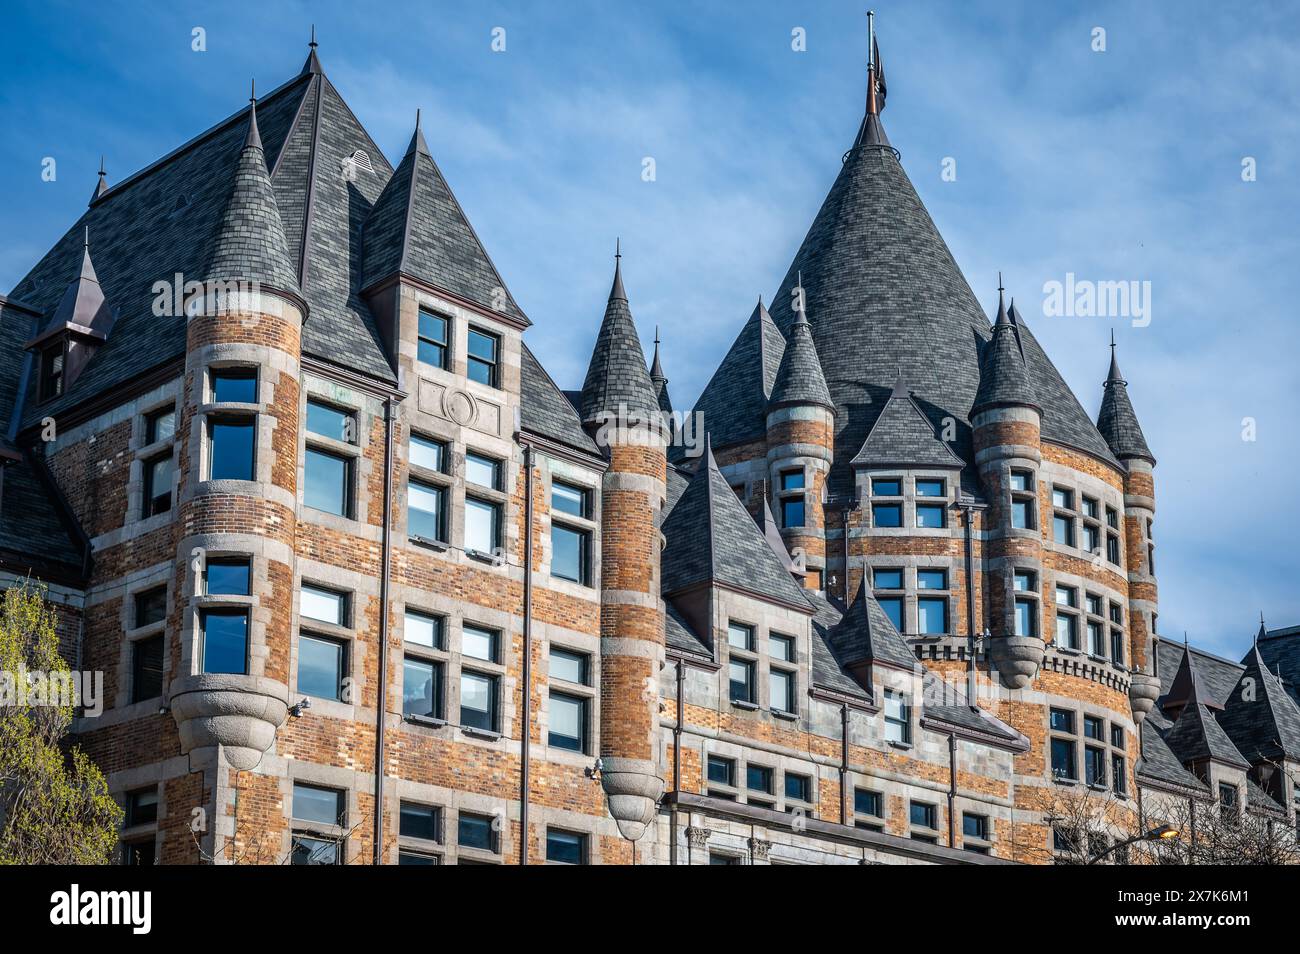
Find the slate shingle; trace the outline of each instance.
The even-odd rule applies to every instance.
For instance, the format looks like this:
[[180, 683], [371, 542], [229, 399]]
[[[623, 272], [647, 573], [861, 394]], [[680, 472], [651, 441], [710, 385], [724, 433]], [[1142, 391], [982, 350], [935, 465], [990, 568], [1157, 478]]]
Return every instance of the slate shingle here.
[[521, 355], [521, 375], [520, 416], [523, 429], [575, 450], [599, 457], [599, 448], [584, 429], [573, 407], [558, 388], [525, 343]]
[[585, 424], [598, 424], [608, 416], [612, 418], [624, 414], [639, 420], [658, 419], [659, 407], [621, 278], [621, 264], [616, 264], [615, 275], [603, 320], [598, 333], [582, 390], [580, 414]]
[[1113, 343], [1111, 361], [1097, 420], [1097, 429], [1101, 433], [1116, 456], [1122, 460], [1129, 458], [1141, 458], [1154, 464], [1155, 460], [1147, 444], [1128, 395], [1127, 384], [1120, 373]]
[[857, 454], [852, 459], [853, 467], [916, 466], [946, 468], [960, 468], [964, 463], [946, 442], [941, 440], [931, 421], [914, 399], [904, 381], [900, 377]]

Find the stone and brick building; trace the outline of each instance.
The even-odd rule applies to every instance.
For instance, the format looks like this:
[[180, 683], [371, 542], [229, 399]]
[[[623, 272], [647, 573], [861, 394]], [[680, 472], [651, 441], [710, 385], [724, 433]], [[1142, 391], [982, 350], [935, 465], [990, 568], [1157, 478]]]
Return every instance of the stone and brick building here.
[[111, 185], [102, 173], [85, 213], [0, 303], [0, 581], [40, 580], [60, 612], [62, 645], [73, 667], [105, 673], [105, 709], [74, 727], [127, 809], [120, 856], [127, 863], [987, 863], [1052, 861], [1062, 798], [1110, 800], [1137, 825], [1158, 821], [1171, 801], [1260, 812], [1294, 826], [1300, 746], [1300, 632], [1263, 632], [1241, 666], [1160, 639], [1157, 627], [1154, 464], [1113, 353], [1094, 423], [1001, 290], [989, 322], [917, 194], [881, 124], [886, 84], [873, 49], [864, 118], [817, 216], [768, 309], [760, 299], [690, 415], [674, 416], [659, 341], [647, 367], [619, 260], [582, 389], [562, 392], [528, 348], [533, 329], [457, 203], [417, 124], [406, 153], [393, 168], [324, 72], [314, 47], [299, 74], [138, 173]]

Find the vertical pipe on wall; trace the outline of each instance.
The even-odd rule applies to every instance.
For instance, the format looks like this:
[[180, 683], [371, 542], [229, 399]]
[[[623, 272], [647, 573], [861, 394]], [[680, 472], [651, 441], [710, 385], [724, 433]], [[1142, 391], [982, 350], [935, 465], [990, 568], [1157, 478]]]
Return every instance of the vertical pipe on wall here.
[[528, 865], [528, 814], [530, 779], [531, 681], [532, 632], [531, 625], [532, 593], [533, 527], [533, 447], [525, 443], [523, 448], [524, 456], [525, 531], [524, 535], [523, 622], [522, 704], [521, 729], [520, 819], [519, 864]]
[[380, 596], [378, 675], [376, 715], [373, 858], [371, 863], [378, 865], [383, 863], [384, 783], [385, 724], [386, 720], [388, 686], [387, 659], [391, 546], [393, 431], [394, 400], [387, 396], [384, 401], [385, 440]]

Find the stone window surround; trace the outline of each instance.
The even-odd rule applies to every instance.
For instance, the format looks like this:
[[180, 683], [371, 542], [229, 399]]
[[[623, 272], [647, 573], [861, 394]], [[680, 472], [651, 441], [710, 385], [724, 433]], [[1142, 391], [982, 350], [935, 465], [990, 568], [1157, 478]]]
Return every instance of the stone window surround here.
[[[438, 864], [444, 864], [447, 845], [447, 811], [442, 805], [432, 801], [422, 799], [401, 797], [398, 801], [398, 817], [394, 829], [397, 835], [397, 844], [394, 850], [395, 856], [404, 853], [416, 854], [437, 859]], [[402, 804], [415, 804], [436, 810], [437, 816], [437, 829], [436, 838], [432, 840], [400, 834], [400, 808]]]
[[[873, 786], [875, 780], [862, 776], [853, 776], [847, 783], [850, 787], [849, 814], [851, 822], [855, 824], [862, 822], [869, 826], [877, 826], [881, 832], [885, 830], [887, 811], [886, 793], [880, 788]], [[879, 797], [881, 814], [873, 815], [863, 813], [856, 811], [856, 793], [859, 790], [874, 792]]]
[[[287, 762], [287, 775], [283, 780], [283, 813], [287, 826], [283, 844], [286, 861], [292, 853], [293, 837], [298, 834], [340, 842], [340, 863], [345, 865], [355, 862], [349, 855], [349, 834], [363, 826], [366, 820], [359, 809], [358, 784], [364, 789], [365, 783], [359, 783], [352, 770], [289, 758]], [[315, 787], [333, 789], [343, 793], [344, 817], [342, 824], [325, 825], [318, 822], [296, 819], [293, 815], [293, 787], [299, 783]]]
[[[190, 597], [185, 616], [186, 625], [181, 644], [189, 653], [183, 652], [183, 658], [188, 655], [190, 666], [185, 675], [202, 674], [204, 636], [201, 624], [202, 613], [206, 610], [243, 607], [248, 615], [245, 675], [264, 675], [265, 657], [269, 650], [266, 642], [264, 626], [255, 618], [261, 602], [257, 589], [257, 581], [267, 577], [266, 558], [238, 548], [205, 549], [196, 547], [192, 550], [189, 566]], [[250, 595], [219, 594], [209, 595], [205, 592], [206, 560], [211, 559], [234, 558], [249, 559]]]
[[[535, 515], [541, 516], [543, 525], [541, 529], [542, 563], [536, 570], [546, 574], [550, 586], [561, 592], [589, 600], [599, 595], [601, 558], [601, 476], [597, 473], [576, 467], [547, 457], [547, 467], [540, 468], [541, 489], [545, 504], [539, 515], [535, 505]], [[552, 550], [551, 530], [555, 522], [576, 530], [585, 530], [589, 535], [587, 556], [589, 583], [584, 584], [551, 575]], [[589, 517], [581, 518], [565, 513], [553, 513], [551, 506], [553, 484], [558, 479], [560, 483], [587, 491]]]
[[165, 817], [165, 788], [161, 781], [127, 786], [113, 796], [119, 807], [125, 811], [129, 797], [132, 793], [153, 787], [157, 794], [157, 808], [155, 821], [126, 827], [124, 815], [124, 825], [118, 832], [118, 847], [115, 853], [118, 864], [124, 859], [126, 844], [131, 843], [142, 842], [147, 839], [152, 843], [155, 863], [158, 859], [159, 843], [159, 821]]
[[[328, 389], [313, 386], [310, 378], [304, 376], [304, 385], [300, 390], [300, 416], [298, 497], [299, 512], [310, 514], [314, 522], [339, 521], [347, 522], [338, 529], [350, 529], [349, 525], [366, 519], [368, 509], [366, 495], [358, 492], [363, 483], [361, 471], [369, 438], [368, 413], [365, 402], [349, 393], [340, 394], [341, 388]], [[348, 461], [347, 475], [344, 493], [345, 513], [340, 515], [314, 509], [305, 503], [307, 455], [307, 449], [319, 450]], [[310, 432], [307, 427], [308, 402], [323, 404], [351, 415], [356, 441], [349, 443]]]
[[541, 846], [543, 850], [543, 865], [570, 866], [570, 863], [553, 861], [545, 857], [547, 842], [550, 830], [553, 828], [557, 831], [580, 836], [581, 840], [581, 860], [575, 864], [585, 866], [591, 864], [592, 848], [592, 836], [590, 832], [574, 830], [561, 825], [545, 825], [541, 833]]
[[[461, 857], [479, 863], [501, 864], [517, 850], [510, 812], [517, 809], [518, 801], [512, 798], [498, 798], [470, 791], [399, 778], [389, 778], [392, 788], [386, 798], [392, 832], [398, 831], [400, 805], [402, 801], [419, 803], [440, 809], [442, 842], [436, 847], [431, 843], [398, 837], [390, 839], [388, 862], [395, 864], [400, 850], [406, 849], [423, 854], [440, 854], [440, 864], [456, 865]], [[552, 821], [558, 827], [595, 834], [602, 823], [594, 817], [557, 809], [534, 802], [529, 804], [530, 828], [542, 828]], [[496, 852], [471, 848], [458, 845], [458, 825], [461, 812], [491, 817], [494, 821]], [[593, 862], [599, 852], [598, 838], [592, 837], [589, 842]], [[364, 791], [370, 783], [361, 783]]]
[[[134, 418], [130, 445], [133, 449], [127, 493], [127, 522], [153, 521], [148, 526], [167, 524], [174, 516], [178, 505], [180, 472], [178, 444], [182, 411], [177, 393], [170, 393], [167, 397], [141, 404]], [[147, 517], [143, 515], [146, 468], [155, 460], [168, 453], [172, 459], [171, 505], [168, 511]], [[152, 415], [170, 409], [175, 413], [175, 428], [172, 437], [146, 444], [148, 420]], [[166, 391], [175, 392], [176, 388], [168, 387]]]
[[[752, 756], [754, 766], [772, 770], [773, 785], [770, 795], [754, 791], [754, 795], [765, 807], [769, 802], [776, 811], [801, 812], [807, 817], [816, 817], [821, 782], [818, 764], [772, 750], [757, 750], [740, 742], [731, 742], [709, 737], [700, 738], [700, 763], [703, 770], [701, 782], [707, 794], [728, 798], [742, 804], [749, 804], [750, 791], [747, 785], [747, 776]], [[787, 770], [810, 779], [810, 802], [786, 799], [784, 782]], [[711, 756], [731, 761], [735, 769], [733, 786], [708, 781], [707, 766]]]
[[[1121, 563], [1110, 565], [1123, 572], [1123, 549], [1122, 541], [1124, 508], [1122, 491], [1097, 478], [1073, 469], [1067, 465], [1044, 460], [1039, 469], [1038, 487], [1041, 491], [1041, 502], [1053, 514], [1059, 513], [1070, 518], [1074, 531], [1074, 545], [1058, 544], [1050, 532], [1043, 534], [1042, 541], [1044, 549], [1061, 552], [1077, 558], [1083, 553], [1080, 521], [1098, 524], [1101, 529], [1101, 545], [1105, 548], [1108, 535], [1121, 539], [1120, 551]], [[1051, 493], [1054, 487], [1073, 493], [1072, 509], [1063, 510], [1054, 506]], [[1098, 517], [1094, 520], [1083, 516], [1081, 500], [1083, 496], [1096, 500], [1098, 504]], [[1108, 508], [1117, 512], [1117, 528], [1111, 529], [1106, 525], [1105, 515]], [[1106, 562], [1106, 555], [1104, 551], [1100, 556], [1090, 555], [1084, 557], [1104, 566]]]
[[[910, 688], [900, 688], [898, 681], [882, 673], [880, 692], [879, 724], [881, 732], [880, 740], [892, 748], [904, 750], [913, 748], [916, 743], [919, 714], [918, 707], [915, 703], [915, 692]], [[892, 723], [886, 721], [887, 706], [886, 701], [887, 695], [900, 697], [905, 717], [903, 726], [904, 738], [900, 740], [887, 738], [887, 726]], [[905, 679], [912, 680], [912, 676], [906, 674]]]
[[[542, 740], [547, 752], [547, 758], [568, 762], [575, 761], [584, 766], [589, 764], [594, 754], [600, 751], [599, 720], [600, 716], [599, 647], [570, 638], [567, 633], [557, 635], [547, 634], [543, 642], [546, 693], [541, 698], [541, 711], [537, 713]], [[549, 744], [550, 704], [550, 690], [552, 686], [562, 693], [586, 699], [586, 748], [582, 751], [552, 748]], [[553, 648], [587, 656], [587, 683], [575, 683], [550, 676], [550, 653]]]
[[[408, 514], [409, 494], [401, 511], [406, 527], [408, 539], [420, 545], [437, 545], [443, 549], [449, 548], [452, 534], [456, 462], [454, 437], [415, 427], [408, 427], [408, 436], [403, 445], [407, 467], [407, 481], [414, 480], [445, 489], [442, 535], [445, 539], [435, 541], [424, 538], [416, 538], [410, 535], [410, 523]], [[411, 462], [410, 441], [413, 436], [443, 444], [443, 470], [432, 470]]]
[[[961, 592], [954, 584], [954, 574], [961, 568], [958, 559], [949, 556], [869, 554], [862, 558], [866, 580], [871, 582], [874, 597], [903, 598], [902, 617], [903, 625], [901, 635], [906, 639], [916, 637], [938, 638], [956, 633], [956, 613], [960, 603]], [[947, 603], [946, 612], [950, 634], [924, 634], [913, 631], [919, 619], [918, 598], [945, 598]], [[917, 570], [940, 569], [945, 571], [948, 588], [944, 590], [922, 590], [918, 588]], [[875, 589], [874, 574], [877, 569], [901, 569], [903, 576], [903, 589]]]
[[[863, 468], [859, 470], [856, 480], [856, 492], [859, 499], [868, 501], [863, 510], [867, 518], [867, 524], [873, 535], [894, 536], [952, 536], [956, 529], [950, 515], [959, 478], [959, 471], [952, 469], [922, 468], [895, 468], [875, 470]], [[872, 506], [876, 503], [899, 504], [902, 509], [900, 527], [875, 527]], [[916, 523], [916, 507], [927, 504], [944, 506], [944, 525], [940, 527], [919, 527]], [[916, 480], [944, 480], [944, 493], [943, 497], [917, 496], [916, 491]], [[874, 493], [874, 480], [897, 480], [900, 484], [901, 495], [878, 495]]]
[[[733, 625], [747, 627], [753, 636], [750, 650], [742, 650], [730, 645], [725, 628], [715, 641], [719, 658], [719, 676], [722, 688], [719, 698], [729, 711], [766, 711], [774, 718], [794, 722], [803, 714], [800, 703], [807, 691], [809, 658], [808, 638], [788, 629], [770, 625], [767, 620], [730, 613], [725, 622], [726, 629]], [[795, 682], [793, 696], [796, 712], [786, 712], [770, 709], [770, 676], [771, 658], [769, 640], [772, 633], [794, 638], [794, 658], [789, 664], [779, 660], [776, 667], [795, 674]], [[733, 701], [730, 696], [729, 664], [733, 651], [737, 658], [753, 664], [753, 702]]]
[[[1023, 502], [1029, 505], [1027, 509], [1029, 526], [1022, 528], [1012, 526], [1009, 509], [1006, 529], [1015, 534], [1023, 534], [1037, 538], [1038, 534], [1039, 518], [1037, 503], [1038, 490], [1040, 483], [1036, 467], [1033, 462], [1027, 459], [1017, 459], [1007, 462], [1003, 468], [1004, 485], [1008, 488], [1008, 495], [1010, 503]], [[1025, 474], [1028, 478], [1028, 489], [1023, 491], [1011, 489], [1012, 484], [1011, 479], [1013, 472]]]
[[[1054, 784], [1071, 787], [1076, 786], [1098, 793], [1112, 793], [1116, 798], [1126, 801], [1132, 797], [1131, 788], [1126, 782], [1124, 795], [1115, 792], [1111, 783], [1111, 755], [1118, 754], [1124, 758], [1127, 771], [1128, 764], [1128, 740], [1136, 735], [1132, 725], [1115, 720], [1115, 712], [1097, 706], [1062, 697], [1050, 697], [1045, 704], [1047, 751], [1047, 771]], [[1055, 737], [1074, 743], [1074, 779], [1057, 778], [1052, 771], [1050, 756], [1050, 742]], [[1084, 747], [1103, 750], [1103, 776], [1100, 782], [1089, 786], [1082, 771]], [[1074, 733], [1051, 729], [1051, 709], [1072, 712], [1074, 717]], [[1102, 725], [1100, 741], [1085, 735], [1084, 718], [1100, 719]], [[1115, 726], [1124, 729], [1125, 748], [1113, 747], [1112, 730]]]
[[[940, 829], [940, 805], [936, 802], [930, 802], [915, 798], [909, 798], [908, 805], [908, 828], [909, 836], [919, 835], [926, 839], [935, 838], [935, 844], [939, 843]], [[913, 806], [923, 806], [928, 808], [934, 820], [934, 826], [918, 826], [912, 822], [911, 815]]]
[[[471, 550], [465, 546], [462, 522], [462, 550], [470, 558], [495, 564], [499, 560], [503, 565], [505, 561], [501, 554], [507, 547], [507, 523], [510, 518], [509, 494], [503, 488], [510, 486], [508, 479], [512, 474], [511, 459], [490, 451], [466, 444], [458, 455], [454, 457], [456, 474], [462, 492], [461, 509], [463, 514], [470, 499], [495, 505], [498, 514], [497, 537], [493, 553]], [[466, 476], [466, 458], [469, 454], [493, 460], [498, 464], [497, 476], [498, 486], [494, 487], [469, 482]]]
[[[1002, 559], [1000, 576], [1005, 587], [1008, 603], [1013, 615], [1010, 624], [1013, 632], [1015, 620], [1015, 608], [1017, 601], [1030, 601], [1034, 606], [1033, 613], [1034, 631], [1031, 635], [1044, 638], [1044, 617], [1042, 589], [1044, 585], [1042, 569], [1038, 562], [1031, 558], [1011, 556]], [[1020, 572], [1026, 572], [1032, 574], [1034, 586], [1026, 590], [1018, 590], [1015, 586], [1015, 575]], [[999, 572], [991, 566], [986, 572]]]
[[[118, 690], [114, 708], [125, 709], [140, 706], [143, 714], [157, 711], [167, 698], [171, 655], [170, 641], [166, 637], [168, 619], [174, 607], [169, 584], [172, 566], [169, 562], [162, 567], [144, 571], [137, 579], [127, 583], [122, 599], [120, 618], [123, 635], [120, 647]], [[134, 647], [137, 642], [159, 635], [163, 636], [163, 673], [162, 696], [130, 703], [133, 691], [132, 681], [133, 667], [132, 660]], [[161, 587], [167, 593], [167, 612], [162, 620], [143, 626], [136, 626], [136, 596]]]
[[[972, 847], [985, 850], [991, 854], [996, 841], [996, 827], [994, 818], [985, 811], [987, 806], [975, 804], [974, 809], [966, 805], [960, 804], [960, 797], [954, 804], [954, 811], [959, 812], [962, 823], [958, 830], [960, 834], [962, 848], [966, 848], [968, 844]], [[965, 819], [967, 815], [983, 818], [986, 837], [982, 838], [968, 836], [965, 831]]]
[[[774, 469], [776, 479], [773, 484], [773, 495], [782, 530], [799, 529], [810, 526], [806, 521], [810, 512], [809, 501], [812, 469], [808, 465], [805, 458], [798, 457], [781, 461]], [[802, 500], [804, 508], [804, 523], [786, 525], [783, 504], [788, 500]], [[787, 490], [783, 488], [784, 476], [796, 473], [802, 475], [802, 487]]]
[[[252, 480], [221, 479], [232, 484], [270, 484], [275, 454], [265, 452], [271, 445], [273, 422], [267, 412], [272, 402], [274, 384], [268, 380], [268, 368], [250, 351], [247, 357], [213, 357], [204, 364], [201, 372], [203, 401], [196, 410], [191, 423], [191, 446], [197, 448], [197, 472], [201, 484], [211, 482], [211, 453], [212, 441], [210, 429], [212, 421], [223, 418], [251, 419], [254, 429]], [[214, 402], [211, 381], [213, 372], [228, 369], [250, 369], [255, 371], [258, 402], [254, 403], [232, 402]]]
[[[1114, 630], [1126, 635], [1125, 627], [1116, 625], [1111, 622], [1108, 615], [1091, 615], [1087, 613], [1087, 599], [1089, 595], [1100, 598], [1106, 608], [1111, 604], [1123, 607], [1127, 596], [1093, 578], [1080, 576], [1059, 570], [1050, 573], [1051, 579], [1042, 583], [1044, 587], [1051, 586], [1052, 599], [1045, 601], [1052, 606], [1053, 619], [1050, 629], [1052, 636], [1051, 645], [1058, 651], [1068, 655], [1085, 655], [1099, 663], [1108, 664], [1122, 672], [1128, 673], [1128, 667], [1122, 662], [1116, 663], [1109, 655], [1109, 633]], [[1058, 609], [1076, 617], [1076, 632], [1081, 644], [1079, 649], [1071, 649], [1055, 642], [1055, 615]], [[1089, 619], [1102, 623], [1104, 633], [1107, 637], [1107, 656], [1096, 657], [1086, 643], [1087, 637], [1085, 622]], [[1056, 584], [1075, 589], [1077, 606], [1072, 607], [1059, 607], [1055, 600], [1055, 588]]]
[[[294, 584], [294, 614], [295, 626], [289, 663], [289, 682], [290, 702], [293, 703], [308, 695], [298, 688], [299, 640], [304, 633], [343, 644], [344, 657], [342, 669], [344, 699], [330, 699], [310, 695], [312, 708], [325, 717], [348, 719], [354, 719], [364, 680], [364, 674], [357, 646], [357, 592], [333, 582], [319, 581], [300, 570]], [[344, 595], [344, 624], [340, 625], [304, 616], [301, 611], [301, 594], [303, 585], [331, 591]]]
[[[520, 331], [505, 320], [494, 320], [481, 312], [403, 283], [401, 287], [401, 309], [403, 326], [409, 321], [409, 338], [404, 334], [398, 350], [409, 359], [412, 372], [446, 387], [458, 388], [499, 403], [503, 392], [518, 394], [522, 352]], [[442, 369], [418, 361], [418, 313], [421, 308], [448, 320], [448, 334], [447, 369]], [[468, 360], [468, 334], [471, 327], [495, 335], [499, 342], [497, 361], [497, 384], [495, 388], [470, 379], [467, 374]]]

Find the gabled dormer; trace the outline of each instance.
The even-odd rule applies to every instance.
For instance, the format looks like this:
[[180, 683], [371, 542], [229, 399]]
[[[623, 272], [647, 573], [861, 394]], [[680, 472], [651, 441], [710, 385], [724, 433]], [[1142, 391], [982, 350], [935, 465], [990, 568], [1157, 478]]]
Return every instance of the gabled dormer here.
[[117, 316], [106, 300], [90, 257], [88, 227], [85, 233], [80, 273], [70, 284], [48, 322], [38, 335], [26, 343], [25, 348], [36, 355], [36, 401], [40, 403], [55, 399], [68, 390], [97, 350], [107, 340]]

